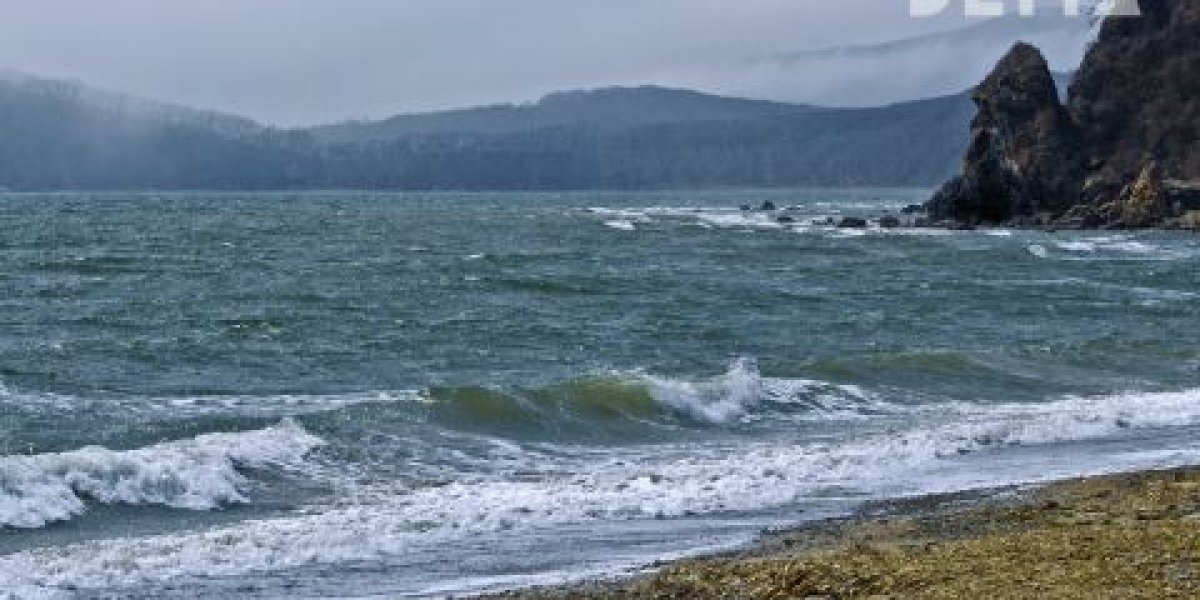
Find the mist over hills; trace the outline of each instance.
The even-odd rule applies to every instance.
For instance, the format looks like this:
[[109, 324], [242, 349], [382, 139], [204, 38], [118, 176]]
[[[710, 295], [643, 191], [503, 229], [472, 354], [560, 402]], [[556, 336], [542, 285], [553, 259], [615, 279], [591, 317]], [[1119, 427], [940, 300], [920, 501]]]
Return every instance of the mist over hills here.
[[599, 131], [610, 132], [682, 122], [708, 122], [781, 117], [819, 109], [803, 105], [725, 97], [678, 89], [646, 86], [637, 88], [608, 88], [551, 93], [535, 103], [494, 105], [421, 114], [400, 115], [380, 121], [353, 121], [313, 128], [313, 132], [319, 141], [326, 143], [377, 141], [409, 136], [455, 134], [498, 135], [558, 127], [586, 127]]
[[760, 97], [799, 99], [810, 103], [839, 106], [874, 106], [894, 101], [953, 94], [976, 85], [1015, 41], [1025, 41], [1037, 45], [1056, 68], [1067, 69], [1079, 64], [1084, 50], [1094, 35], [1093, 19], [1064, 17], [1061, 4], [1045, 3], [1033, 17], [986, 19], [936, 32], [867, 44], [860, 43], [778, 52], [749, 59], [737, 69], [722, 72], [721, 87], [736, 93]]
[[0, 186], [12, 190], [247, 188], [252, 190], [289, 184], [288, 168], [301, 166], [302, 154], [287, 132], [270, 130], [248, 119], [111, 94], [71, 82], [53, 81], [8, 73], [0, 78]]
[[750, 186], [931, 186], [956, 172], [973, 106], [967, 93], [873, 108], [831, 108], [724, 97], [661, 87], [612, 88], [556, 93], [530, 104], [493, 106], [396, 117], [376, 122], [351, 122], [304, 129], [276, 129], [244, 118], [100, 92], [79, 84], [8, 74], [0, 78], [0, 186], [9, 190], [236, 189], [554, 190]]

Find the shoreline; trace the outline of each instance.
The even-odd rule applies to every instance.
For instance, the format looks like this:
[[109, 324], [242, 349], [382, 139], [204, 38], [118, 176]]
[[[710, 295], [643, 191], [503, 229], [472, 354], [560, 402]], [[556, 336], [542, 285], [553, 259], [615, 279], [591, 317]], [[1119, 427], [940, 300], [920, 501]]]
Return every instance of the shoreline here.
[[708, 556], [654, 564], [646, 574], [480, 596], [496, 600], [620, 599], [899, 598], [1187, 598], [1200, 597], [1200, 466], [1093, 476], [1042, 484], [1013, 486], [867, 503], [851, 516], [800, 524], [794, 528], [766, 531], [745, 548]]

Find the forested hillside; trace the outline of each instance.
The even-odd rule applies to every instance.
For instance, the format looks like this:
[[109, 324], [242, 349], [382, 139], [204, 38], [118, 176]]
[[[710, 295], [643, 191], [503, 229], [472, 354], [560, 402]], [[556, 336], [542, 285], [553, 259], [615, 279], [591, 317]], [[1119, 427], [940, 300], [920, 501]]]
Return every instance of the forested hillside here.
[[674, 188], [733, 186], [931, 185], [955, 173], [973, 107], [966, 94], [869, 109], [836, 109], [722, 97], [657, 87], [619, 88], [553, 94], [532, 105], [503, 105], [292, 130], [269, 128], [245, 119], [102, 93], [71, 83], [10, 76], [0, 78], [0, 187], [15, 190], [96, 189], [505, 189]]

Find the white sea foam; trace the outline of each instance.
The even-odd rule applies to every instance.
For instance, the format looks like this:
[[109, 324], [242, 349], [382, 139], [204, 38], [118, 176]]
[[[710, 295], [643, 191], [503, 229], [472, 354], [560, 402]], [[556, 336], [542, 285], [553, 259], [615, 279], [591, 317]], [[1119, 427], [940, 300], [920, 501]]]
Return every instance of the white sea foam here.
[[1135, 239], [1133, 234], [1092, 236], [1063, 241], [1055, 241], [1052, 246], [1063, 253], [1055, 257], [1064, 260], [1176, 260], [1193, 256], [1195, 248], [1180, 244], [1161, 244]]
[[0, 457], [0, 527], [35, 528], [57, 521], [67, 520], [84, 512], [87, 500], [108, 504], [157, 505], [196, 510], [210, 509], [225, 504], [247, 502], [242, 490], [246, 482], [238, 468], [290, 468], [298, 466], [303, 456], [322, 442], [292, 421], [286, 420], [276, 426], [261, 430], [237, 433], [218, 433], [126, 451], [115, 451], [99, 447], [90, 447], [63, 453]]
[[769, 378], [761, 375], [754, 359], [744, 357], [734, 361], [726, 373], [713, 379], [693, 381], [641, 374], [635, 376], [650, 386], [651, 394], [659, 403], [703, 421], [716, 424], [729, 423], [756, 417], [755, 408], [764, 403], [779, 404], [802, 404], [812, 409], [806, 416], [818, 419], [841, 418], [863, 418], [866, 413], [863, 409], [868, 407], [871, 412], [885, 410], [886, 406], [857, 386], [832, 384], [815, 380], [787, 378]]
[[[413, 490], [387, 486], [362, 490], [351, 503], [270, 520], [257, 520], [203, 532], [138, 538], [94, 541], [59, 548], [26, 550], [0, 558], [0, 578], [32, 596], [72, 588], [105, 588], [143, 585], [196, 577], [225, 577], [346, 561], [379, 560], [429, 549], [450, 539], [477, 539], [566, 525], [784, 507], [826, 489], [884, 490], [892, 494], [950, 490], [961, 481], [937, 478], [938, 470], [967, 454], [1005, 447], [1096, 439], [1138, 429], [1200, 424], [1200, 390], [1172, 393], [1128, 394], [1091, 398], [1067, 398], [1039, 405], [1012, 404], [996, 406], [961, 404], [931, 408], [918, 426], [896, 431], [878, 431], [844, 443], [775, 443], [674, 445], [627, 449], [611, 455], [595, 454], [546, 466], [541, 473], [463, 479], [447, 485]], [[1068, 466], [1049, 472], [1035, 468], [1019, 475], [971, 472], [996, 484], [1072, 474]], [[1153, 451], [1104, 462], [1111, 468], [1160, 465], [1166, 455]]]
[[418, 402], [425, 401], [424, 392], [420, 390], [373, 391], [339, 394], [214, 395], [210, 396], [116, 397], [85, 397], [40, 392], [36, 394], [11, 390], [0, 383], [0, 405], [27, 411], [57, 411], [93, 414], [112, 414], [183, 419], [215, 414], [262, 417], [284, 417], [325, 412], [365, 404], [380, 404]]
[[605, 226], [614, 229], [625, 231], [632, 231], [636, 230], [636, 226], [632, 221], [626, 220], [611, 220], [603, 222]]
[[653, 223], [657, 221], [669, 221], [689, 223], [707, 228], [732, 229], [780, 229], [786, 226], [777, 221], [772, 213], [753, 211], [743, 211], [736, 208], [666, 207], [648, 207], [623, 209], [591, 208], [587, 212], [605, 218], [604, 225], [620, 229], [626, 228], [624, 224], [632, 225]]
[[1070, 242], [1057, 242], [1055, 245], [1059, 248], [1070, 251], [1079, 252], [1093, 252], [1097, 249], [1095, 243], [1086, 241], [1074, 241]]

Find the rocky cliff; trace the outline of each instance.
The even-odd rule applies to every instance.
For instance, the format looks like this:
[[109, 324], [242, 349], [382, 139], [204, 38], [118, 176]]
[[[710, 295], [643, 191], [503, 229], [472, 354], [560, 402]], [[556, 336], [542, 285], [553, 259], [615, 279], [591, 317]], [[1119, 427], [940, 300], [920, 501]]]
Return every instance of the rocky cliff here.
[[1078, 132], [1065, 107], [1060, 103], [1055, 83], [1045, 60], [1037, 49], [1027, 44], [1017, 44], [972, 95], [979, 112], [971, 125], [971, 140], [960, 176], [947, 183], [930, 203], [929, 210], [936, 219], [954, 219], [972, 224], [980, 222], [1005, 222], [1019, 217], [1066, 210], [1082, 184], [1083, 174]]
[[1142, 17], [1108, 17], [1071, 85], [1066, 106], [1059, 101], [1048, 66], [1035, 47], [1018, 43], [973, 93], [978, 110], [961, 174], [943, 186], [926, 207], [932, 220], [948, 223], [975, 224], [998, 223], [1063, 227], [1147, 227], [1194, 226], [1200, 218], [1200, 134], [1200, 0], [1141, 0]]

